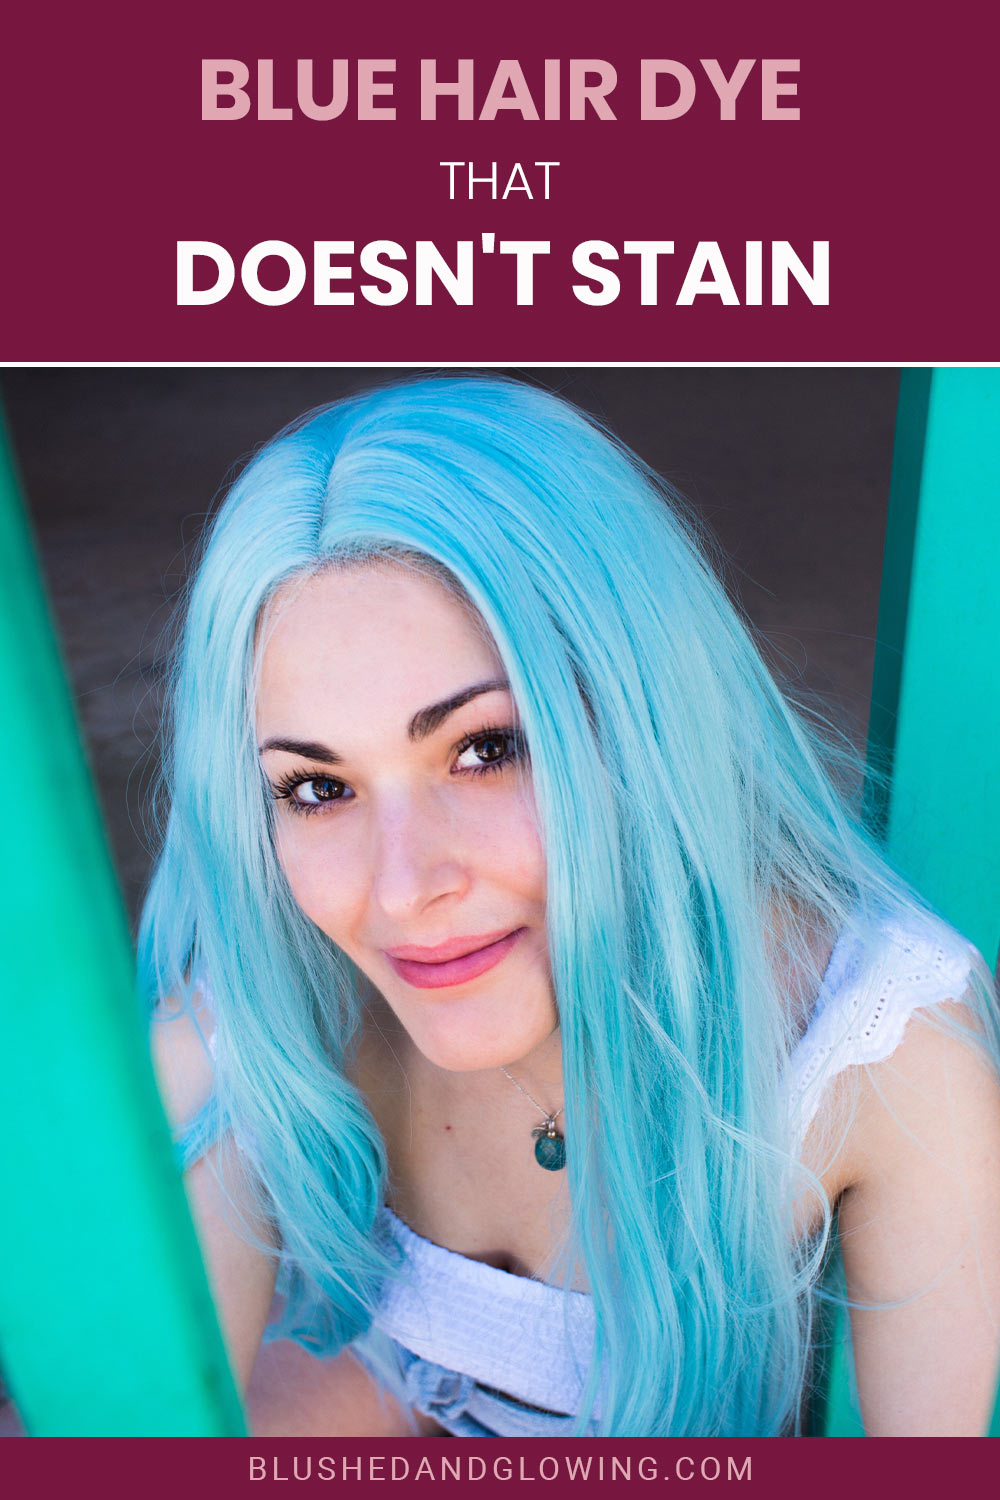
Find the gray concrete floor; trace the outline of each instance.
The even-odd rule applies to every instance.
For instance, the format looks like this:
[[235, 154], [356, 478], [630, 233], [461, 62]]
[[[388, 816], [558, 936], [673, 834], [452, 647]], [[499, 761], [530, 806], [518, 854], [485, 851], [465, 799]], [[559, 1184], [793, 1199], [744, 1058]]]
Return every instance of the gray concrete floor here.
[[[202, 520], [233, 465], [301, 411], [394, 375], [382, 370], [55, 369], [6, 372], [3, 395], [82, 722], [130, 912], [135, 912], [148, 871], [151, 841], [143, 826], [154, 756], [162, 637]], [[825, 698], [856, 738], [863, 734], [870, 686], [898, 374], [883, 370], [659, 370], [588, 368], [520, 372], [595, 412], [689, 498], [729, 556], [725, 580], [796, 687]]]

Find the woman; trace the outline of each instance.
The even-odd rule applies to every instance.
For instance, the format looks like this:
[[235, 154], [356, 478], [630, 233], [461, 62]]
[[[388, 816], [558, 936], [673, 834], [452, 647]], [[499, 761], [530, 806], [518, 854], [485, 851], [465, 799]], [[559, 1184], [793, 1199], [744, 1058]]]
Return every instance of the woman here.
[[[906, 890], [857, 826], [832, 778], [832, 754], [780, 694], [671, 499], [636, 459], [567, 404], [514, 382], [450, 378], [418, 381], [335, 405], [280, 436], [246, 468], [214, 522], [191, 593], [174, 689], [166, 839], [146, 907], [141, 944], [168, 1103], [179, 1123], [220, 1314], [259, 1432], [762, 1434], [796, 1431], [809, 1392], [816, 1283], [838, 1208], [863, 1411], [871, 1433], [976, 1432], [986, 1423], [995, 1373], [1000, 1282], [1000, 1198], [991, 1165], [1000, 1144], [996, 1033], [983, 963]], [[277, 1277], [269, 1350], [258, 1353]]]

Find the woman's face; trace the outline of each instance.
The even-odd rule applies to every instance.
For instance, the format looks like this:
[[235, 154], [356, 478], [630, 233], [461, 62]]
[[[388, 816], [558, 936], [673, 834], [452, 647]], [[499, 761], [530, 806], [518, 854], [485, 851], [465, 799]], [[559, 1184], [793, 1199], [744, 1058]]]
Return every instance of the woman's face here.
[[432, 1063], [451, 1070], [481, 1069], [520, 1061], [547, 1039], [557, 1025], [545, 939], [545, 863], [536, 825], [529, 771], [501, 662], [477, 620], [440, 582], [388, 561], [330, 571], [277, 595], [264, 634], [257, 717], [261, 765], [276, 797], [276, 848], [293, 893], [304, 913], [340, 947], [379, 990], [418, 1049]]

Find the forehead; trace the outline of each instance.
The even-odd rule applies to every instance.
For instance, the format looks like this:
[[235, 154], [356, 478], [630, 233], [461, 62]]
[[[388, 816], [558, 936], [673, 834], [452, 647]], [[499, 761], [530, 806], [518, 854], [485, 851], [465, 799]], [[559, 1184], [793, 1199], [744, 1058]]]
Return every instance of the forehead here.
[[496, 649], [475, 612], [436, 578], [402, 564], [381, 561], [328, 570], [305, 581], [296, 581], [277, 593], [263, 621], [259, 645], [258, 730], [262, 736], [306, 730], [315, 735], [327, 723], [332, 731], [370, 723], [385, 728], [408, 719], [416, 709], [441, 700], [474, 683], [502, 673]]

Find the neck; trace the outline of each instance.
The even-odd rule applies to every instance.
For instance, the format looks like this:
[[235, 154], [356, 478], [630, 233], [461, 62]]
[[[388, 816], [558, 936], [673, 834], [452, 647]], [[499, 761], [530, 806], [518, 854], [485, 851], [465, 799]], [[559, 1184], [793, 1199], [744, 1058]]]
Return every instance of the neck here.
[[525, 1057], [506, 1065], [500, 1070], [510, 1087], [518, 1086], [533, 1098], [545, 1112], [552, 1114], [564, 1104], [561, 1047], [561, 1035], [558, 1027], [538, 1048]]

